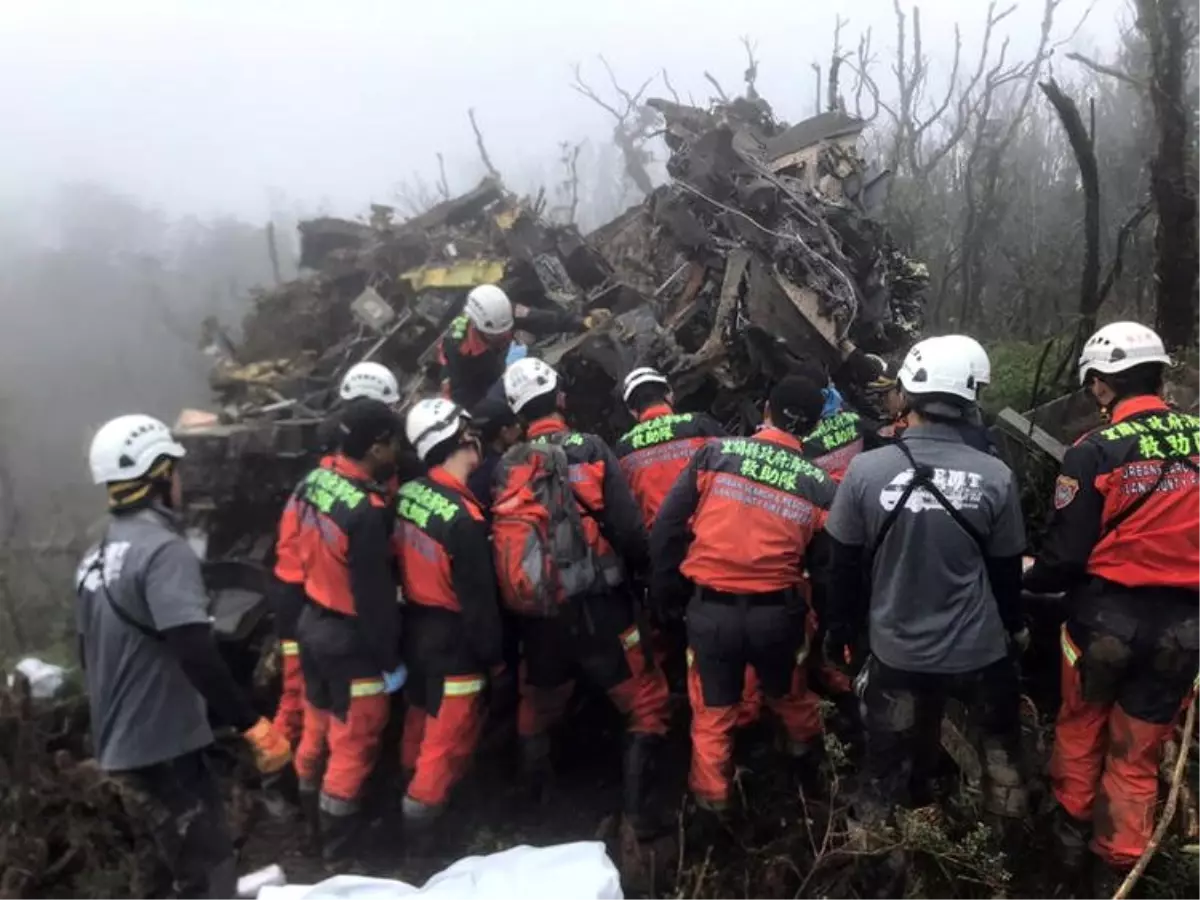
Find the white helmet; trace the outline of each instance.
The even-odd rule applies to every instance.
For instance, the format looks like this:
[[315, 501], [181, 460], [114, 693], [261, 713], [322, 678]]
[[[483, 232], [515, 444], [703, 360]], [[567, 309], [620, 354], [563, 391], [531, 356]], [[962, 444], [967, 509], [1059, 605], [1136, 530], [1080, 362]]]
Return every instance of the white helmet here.
[[347, 371], [340, 384], [339, 393], [341, 400], [346, 401], [364, 397], [380, 401], [392, 405], [399, 401], [399, 386], [396, 378], [388, 368], [376, 362], [366, 361], [355, 364]]
[[955, 336], [929, 338], [919, 342], [910, 349], [901, 367], [898, 377], [901, 386], [906, 393], [915, 396], [934, 394], [950, 395], [974, 403], [977, 399], [977, 380], [974, 374], [971, 354]]
[[663, 374], [653, 367], [640, 367], [632, 370], [625, 378], [623, 384], [623, 399], [627, 404], [634, 390], [643, 385], [650, 383], [656, 383], [669, 386], [668, 380]]
[[181, 460], [186, 454], [185, 448], [174, 440], [167, 426], [156, 418], [141, 414], [119, 416], [107, 422], [95, 434], [89, 450], [89, 462], [94, 483], [101, 484], [128, 481], [144, 476], [159, 458], [164, 456]]
[[465, 306], [465, 314], [474, 326], [482, 333], [492, 335], [502, 334], [511, 331], [514, 325], [513, 310], [508, 297], [502, 289], [495, 285], [487, 284], [477, 286], [469, 292]]
[[470, 421], [470, 416], [458, 405], [452, 401], [442, 398], [422, 399], [414, 405], [406, 417], [405, 426], [406, 436], [415, 449], [420, 459], [424, 461], [430, 450], [445, 441], [456, 436]]
[[505, 395], [510, 407], [514, 413], [519, 413], [529, 401], [558, 389], [559, 377], [556, 371], [544, 361], [531, 357], [527, 357], [516, 361], [507, 367], [503, 375], [503, 384]]
[[1117, 322], [1103, 327], [1093, 334], [1086, 343], [1078, 361], [1079, 384], [1086, 384], [1088, 372], [1093, 370], [1103, 374], [1111, 374], [1121, 372], [1139, 365], [1150, 363], [1170, 364], [1171, 360], [1165, 349], [1161, 339], [1152, 329], [1135, 322]]
[[966, 335], [956, 334], [946, 336], [942, 339], [959, 349], [969, 360], [972, 372], [978, 387], [982, 387], [990, 384], [990, 360], [984, 347], [975, 339]]

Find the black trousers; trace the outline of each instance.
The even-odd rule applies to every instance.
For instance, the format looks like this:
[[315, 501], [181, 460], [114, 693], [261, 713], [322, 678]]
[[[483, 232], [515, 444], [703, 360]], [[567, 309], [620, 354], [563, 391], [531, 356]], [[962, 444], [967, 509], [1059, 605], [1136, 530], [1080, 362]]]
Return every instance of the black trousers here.
[[992, 813], [1015, 816], [1025, 815], [1024, 769], [1021, 759], [1018, 679], [1014, 663], [1008, 656], [977, 670], [953, 674], [915, 673], [892, 668], [871, 656], [858, 680], [867, 742], [865, 781], [854, 811], [863, 821], [882, 822], [895, 807], [915, 808], [933, 802], [932, 784], [940, 756], [940, 728], [946, 700], [954, 698], [969, 710], [972, 728], [978, 733], [985, 806]]
[[201, 750], [146, 767], [113, 774], [127, 786], [122, 796], [129, 815], [148, 822], [155, 836], [156, 852], [172, 878], [176, 895], [186, 898], [228, 898], [236, 895], [236, 871], [233, 845], [217, 780]]

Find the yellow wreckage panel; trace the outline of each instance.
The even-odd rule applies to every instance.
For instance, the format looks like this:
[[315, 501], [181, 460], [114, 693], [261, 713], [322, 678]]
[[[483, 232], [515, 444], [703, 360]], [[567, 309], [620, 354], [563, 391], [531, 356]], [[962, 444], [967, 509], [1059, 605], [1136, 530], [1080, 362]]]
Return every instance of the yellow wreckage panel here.
[[468, 288], [483, 284], [495, 284], [503, 278], [507, 261], [491, 259], [477, 259], [457, 262], [451, 264], [435, 266], [425, 266], [402, 273], [399, 277], [409, 282], [415, 291], [431, 288]]

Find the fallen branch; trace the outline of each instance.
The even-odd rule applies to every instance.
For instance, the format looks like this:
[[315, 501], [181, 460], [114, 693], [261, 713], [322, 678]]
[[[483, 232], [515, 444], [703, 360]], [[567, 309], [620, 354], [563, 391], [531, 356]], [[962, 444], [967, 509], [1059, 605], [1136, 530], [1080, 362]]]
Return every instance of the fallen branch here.
[[704, 78], [710, 82], [716, 90], [721, 101], [725, 103], [730, 103], [729, 98], [725, 91], [714, 76], [707, 71], [703, 73]]
[[1157, 851], [1169, 825], [1174, 818], [1180, 790], [1189, 755], [1188, 750], [1191, 741], [1196, 719], [1197, 698], [1194, 697], [1189, 705], [1184, 725], [1181, 747], [1175, 766], [1165, 806], [1148, 844], [1141, 856], [1113, 896], [1113, 900], [1126, 900]]

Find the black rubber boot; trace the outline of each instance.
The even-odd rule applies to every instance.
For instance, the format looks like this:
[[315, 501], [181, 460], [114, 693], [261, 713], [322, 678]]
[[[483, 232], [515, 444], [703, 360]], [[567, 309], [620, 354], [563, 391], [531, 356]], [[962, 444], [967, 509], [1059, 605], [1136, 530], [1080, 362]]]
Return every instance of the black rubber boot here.
[[314, 855], [320, 853], [321, 841], [321, 836], [319, 806], [319, 793], [315, 791], [298, 791], [298, 803], [304, 826], [305, 851]]
[[323, 861], [328, 864], [350, 861], [356, 857], [358, 848], [358, 838], [362, 830], [363, 821], [360, 814], [336, 815], [321, 809], [320, 813], [321, 843], [321, 853]]
[[1088, 842], [1091, 830], [1090, 823], [1076, 819], [1072, 816], [1060, 805], [1056, 805], [1052, 813], [1051, 830], [1059, 851], [1059, 863], [1064, 869], [1077, 871], [1082, 869], [1088, 857]]
[[803, 742], [788, 741], [787, 751], [791, 764], [793, 778], [807, 796], [814, 796], [822, 787], [821, 768], [825, 758], [824, 744], [820, 735], [811, 740]]
[[627, 736], [623, 764], [623, 811], [630, 826], [638, 840], [650, 840], [661, 832], [661, 824], [650, 808], [650, 795], [653, 778], [652, 774], [661, 751], [662, 736], [651, 734], [631, 734]]

